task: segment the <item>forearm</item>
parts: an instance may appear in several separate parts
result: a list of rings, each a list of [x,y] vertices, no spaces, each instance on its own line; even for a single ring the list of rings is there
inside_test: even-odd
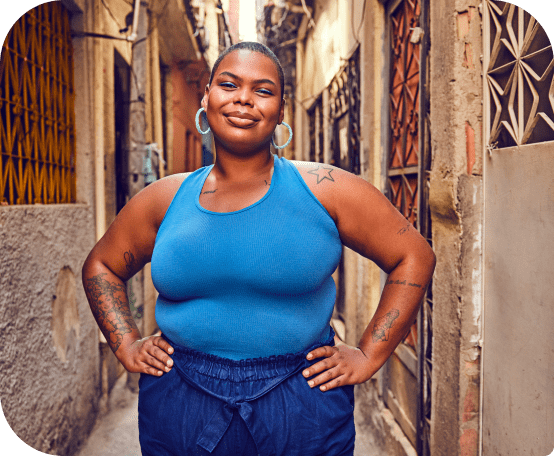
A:
[[[413,261],[406,261],[400,264],[389,274],[376,312],[363,334],[358,346],[371,362],[371,376],[375,373],[385,362],[408,332],[416,317],[434,268],[434,257],[428,259]]]
[[[90,307],[98,325],[115,355],[119,359],[122,352],[134,342],[141,339],[141,335],[132,316],[129,305],[125,282],[100,261],[87,260],[83,268],[83,283]]]

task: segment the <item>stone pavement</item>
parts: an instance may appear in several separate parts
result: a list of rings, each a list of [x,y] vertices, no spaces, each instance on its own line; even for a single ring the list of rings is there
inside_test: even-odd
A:
[[[138,434],[138,393],[133,393],[126,385],[127,375],[125,372],[116,382],[111,391],[109,402],[109,411],[98,418],[90,436],[81,450],[76,456],[141,456]]]

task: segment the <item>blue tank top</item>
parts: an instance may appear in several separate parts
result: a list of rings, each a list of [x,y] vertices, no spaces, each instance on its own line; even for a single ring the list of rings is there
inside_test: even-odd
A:
[[[151,262],[152,279],[159,294],[155,310],[156,321],[161,331],[176,343],[202,352],[236,360],[299,352],[329,336],[329,324],[336,296],[335,284],[331,276],[338,264],[342,250],[339,234],[333,219],[309,189],[295,166],[286,159],[274,156],[274,170],[270,187],[264,196],[255,203],[241,210],[223,213],[209,211],[200,205],[199,198],[204,183],[213,166],[202,168],[189,175],[181,185],[167,211],[158,231]]]

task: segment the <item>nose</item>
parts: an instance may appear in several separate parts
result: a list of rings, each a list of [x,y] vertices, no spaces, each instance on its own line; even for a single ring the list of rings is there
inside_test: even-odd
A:
[[[241,105],[252,105],[251,91],[250,91],[248,87],[241,87],[241,88],[235,91],[235,98],[234,103],[238,103]]]

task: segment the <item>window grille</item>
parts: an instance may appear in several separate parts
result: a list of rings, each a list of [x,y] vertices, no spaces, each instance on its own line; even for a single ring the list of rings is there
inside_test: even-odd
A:
[[[554,140],[554,64],[552,47],[544,30],[536,20],[524,10],[510,3],[499,1],[487,1],[490,28],[489,45],[489,62],[486,73],[490,99],[490,137],[489,144],[501,148]]]
[[[2,204],[65,203],[76,202],[74,93],[73,82],[73,52],[70,35],[69,14],[60,2],[50,2],[38,6],[21,17],[9,32],[3,46],[0,64],[0,142],[1,146],[0,195]]]
[[[347,65],[334,77],[329,86],[329,96],[330,100],[329,111],[329,118],[334,130],[331,139],[331,145],[332,155],[331,164],[356,174],[360,174],[360,83],[359,46],[348,61]]]
[[[323,121],[322,98],[320,95],[308,112],[309,118],[310,151],[310,161],[315,162],[323,162]]]

